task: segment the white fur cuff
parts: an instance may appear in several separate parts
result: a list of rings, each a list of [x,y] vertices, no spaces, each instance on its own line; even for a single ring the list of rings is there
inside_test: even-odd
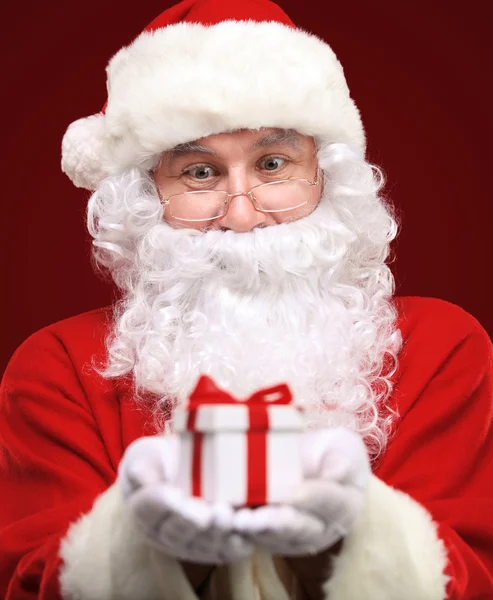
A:
[[[196,600],[196,596],[178,562],[172,558],[163,556],[151,548],[134,528],[126,508],[120,486],[116,483],[97,499],[91,511],[71,526],[61,546],[60,555],[64,562],[60,576],[62,597],[66,600],[151,600],[173,598],[184,600]]]
[[[447,559],[444,543],[437,537],[436,527],[427,511],[409,496],[388,486],[374,476],[370,480],[367,506],[353,531],[345,540],[341,554],[334,560],[334,572],[324,591],[327,599],[336,600],[444,600],[446,596],[446,586],[448,579],[444,572],[447,565]]]

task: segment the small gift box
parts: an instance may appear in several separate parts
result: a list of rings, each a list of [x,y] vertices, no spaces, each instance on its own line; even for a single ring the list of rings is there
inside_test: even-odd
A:
[[[173,423],[175,431],[180,434],[180,454],[177,484],[184,492],[212,502],[221,501],[237,506],[253,506],[286,501],[302,479],[300,448],[300,435],[304,427],[301,409],[293,404],[290,390],[285,384],[258,391],[246,400],[238,400],[216,386],[210,378],[202,376],[189,399],[188,406],[175,409]]]

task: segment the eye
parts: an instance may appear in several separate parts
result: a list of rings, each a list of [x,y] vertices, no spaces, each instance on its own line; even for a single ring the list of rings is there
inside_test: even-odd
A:
[[[261,169],[268,171],[273,171],[278,170],[284,166],[287,161],[287,159],[277,156],[270,156],[262,159],[259,163]]]
[[[187,175],[197,180],[204,181],[208,179],[213,176],[217,175],[218,173],[213,167],[206,165],[197,165],[187,169],[183,171],[183,174]]]

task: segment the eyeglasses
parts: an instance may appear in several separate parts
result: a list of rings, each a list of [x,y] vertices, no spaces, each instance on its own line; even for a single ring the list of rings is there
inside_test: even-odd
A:
[[[199,222],[215,220],[224,216],[228,211],[231,201],[234,197],[247,195],[257,211],[265,213],[273,213],[290,211],[306,205],[312,199],[312,186],[319,186],[318,170],[314,181],[302,178],[297,178],[275,181],[262,184],[253,187],[248,191],[230,194],[224,191],[212,190],[202,190],[170,195],[167,199],[161,199],[162,204],[169,207],[169,213],[174,219],[186,222]]]

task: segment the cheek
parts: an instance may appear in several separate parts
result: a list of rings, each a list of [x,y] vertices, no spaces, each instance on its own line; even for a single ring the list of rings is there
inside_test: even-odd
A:
[[[276,213],[269,213],[273,216],[275,223],[280,223],[294,221],[298,220],[307,216],[317,207],[321,199],[322,191],[322,185],[312,188],[312,192],[310,200],[307,204],[297,209],[291,211]]]
[[[219,226],[216,221],[213,221],[212,224],[208,223],[198,222],[185,222],[177,220],[172,217],[169,212],[169,208],[166,206],[163,214],[163,218],[168,224],[174,228],[179,229],[184,229],[203,230],[207,228],[217,229]]]
[[[179,229],[186,229],[201,230],[205,228],[204,223],[192,222],[185,222],[176,220],[171,217],[168,218],[164,217],[168,224],[174,228]]]

